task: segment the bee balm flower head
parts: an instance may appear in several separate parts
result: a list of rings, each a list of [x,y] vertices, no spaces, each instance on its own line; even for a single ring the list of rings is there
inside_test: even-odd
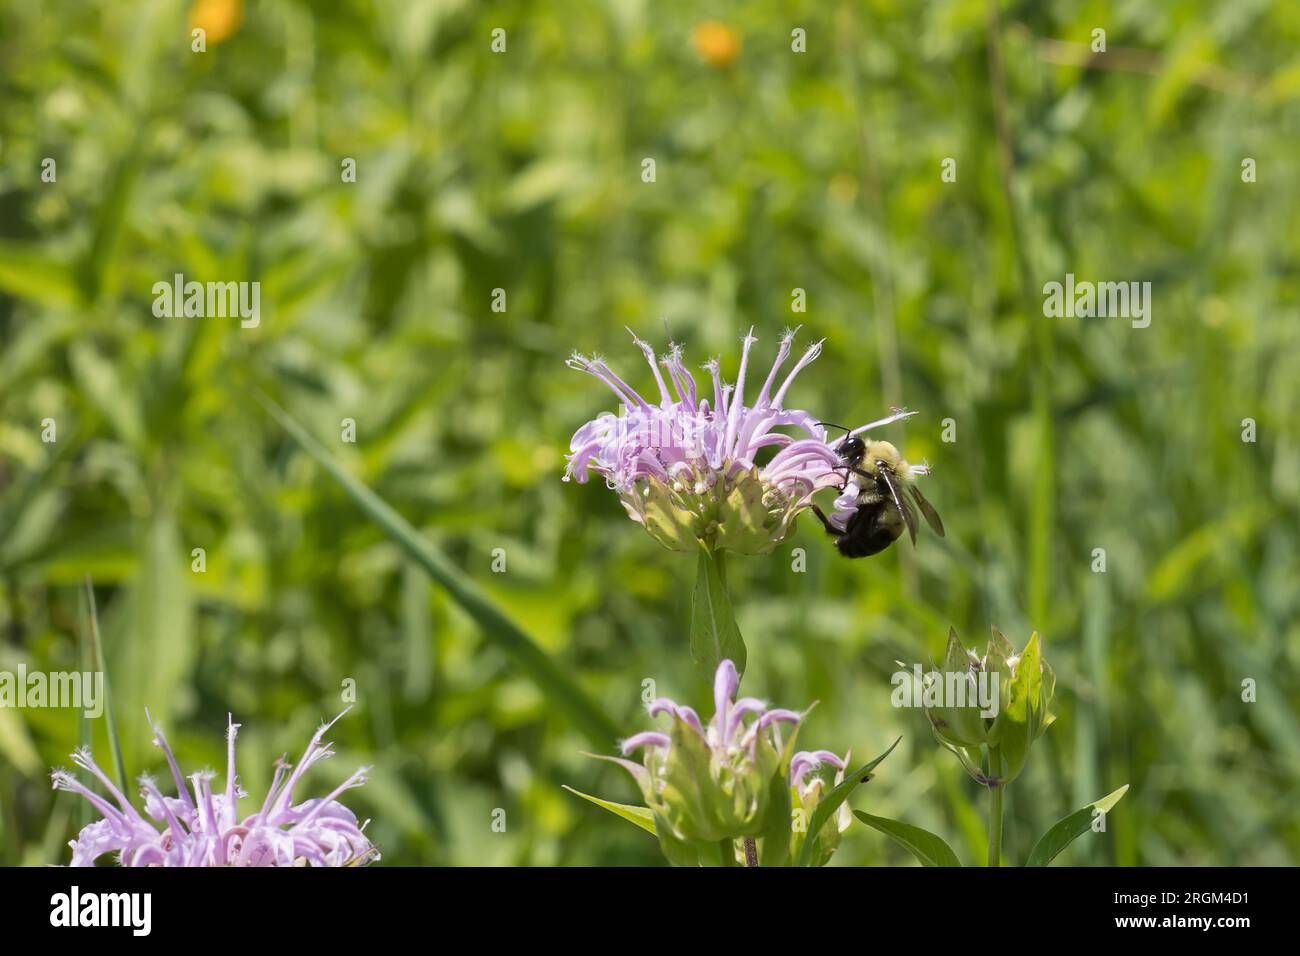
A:
[[[584,482],[595,472],[619,495],[625,508],[659,543],[672,550],[693,551],[700,546],[752,555],[770,552],[787,536],[797,515],[811,504],[813,493],[825,487],[843,488],[847,477],[835,447],[842,438],[829,439],[826,429],[809,412],[785,407],[786,396],[798,373],[819,356],[823,343],[814,343],[778,382],[780,370],[792,352],[794,331],[783,336],[775,359],[751,404],[746,404],[751,346],[756,340],[751,332],[745,336],[736,383],[724,383],[717,359],[704,366],[712,379],[712,393],[702,393],[684,362],[681,347],[672,345],[668,355],[658,360],[651,346],[633,335],[653,374],[659,401],[652,403],[616,374],[603,359],[575,354],[567,364],[601,379],[623,403],[618,414],[604,413],[580,428],[573,437],[565,477]],[[853,435],[906,417],[911,413],[901,412],[853,430]],[[845,515],[852,513],[853,502],[835,503]],[[774,453],[760,466],[759,453],[769,449]]]
[[[306,771],[334,753],[322,737],[334,721],[317,729],[296,768],[278,760],[271,788],[257,812],[238,818],[237,802],[246,795],[238,785],[235,770],[235,740],[239,725],[230,721],[227,734],[228,764],[224,791],[214,791],[212,772],[197,772],[184,779],[160,728],[154,724],[154,744],[163,750],[177,788],[176,797],[165,796],[148,776],[140,779],[146,814],[140,814],[96,763],[87,748],[72,754],[73,763],[95,776],[111,798],[107,800],[62,769],[52,772],[54,788],[81,794],[103,817],[85,827],[70,845],[73,851],[71,866],[91,866],[105,853],[116,852],[122,866],[341,866],[365,864],[380,857],[352,813],[336,799],[346,790],[366,783],[366,768],[361,768],[324,798],[311,798],[294,805],[293,793]]]
[[[733,662],[724,659],[717,668],[714,685],[715,713],[706,726],[693,709],[661,697],[649,704],[650,716],[669,714],[673,721],[668,733],[644,731],[622,742],[623,758],[607,758],[629,770],[641,789],[647,805],[677,841],[709,844],[758,834],[764,826],[773,777],[786,774],[801,713],[783,709],[769,709],[764,702],[753,698],[735,699],[739,678]],[[639,750],[644,756],[641,764],[626,758]],[[783,735],[782,724],[792,729]]]

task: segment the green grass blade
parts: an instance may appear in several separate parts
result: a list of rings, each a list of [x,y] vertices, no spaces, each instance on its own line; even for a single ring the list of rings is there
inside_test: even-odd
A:
[[[503,650],[523,673],[527,675],[556,706],[563,710],[595,745],[608,748],[620,735],[620,729],[554,661],[467,576],[378,495],[343,469],[322,445],[282,408],[268,398],[258,395],[258,400],[299,446],[320,464],[342,487],[358,506],[459,604],[479,626],[487,638]]]
[[[103,674],[104,714],[106,721],[114,767],[122,793],[126,794],[130,793],[125,766],[114,714],[111,686],[103,652],[93,588],[88,577],[84,581],[84,590],[89,617],[89,628],[96,670]]]

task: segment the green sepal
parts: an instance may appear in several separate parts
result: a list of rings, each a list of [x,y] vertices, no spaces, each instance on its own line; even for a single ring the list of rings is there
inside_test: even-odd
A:
[[[938,673],[942,685],[939,689],[944,705],[926,710],[937,736],[955,745],[967,747],[977,747],[987,740],[987,731],[978,703],[978,687],[976,675],[971,670],[969,654],[960,641],[955,630],[950,629],[943,667]],[[947,700],[948,674],[959,674],[965,682],[967,706],[958,706]],[[977,701],[972,707],[970,701]]]
[[[636,504],[640,519],[649,534],[668,550],[688,552],[694,551],[699,546],[700,532],[700,521],[664,482],[652,476],[645,480],[644,488],[634,492],[638,497]]]
[[[996,745],[1004,765],[1001,784],[1005,785],[1015,779],[1024,767],[1030,746],[1039,735],[1046,715],[1042,702],[1042,674],[1039,636],[1034,633],[1021,654],[1011,681],[1006,709],[998,714],[994,727],[1000,727]]]
[[[695,845],[679,839],[672,833],[672,827],[657,814],[654,820],[660,843],[661,851],[670,864],[674,866],[692,867],[701,865],[700,849]]]

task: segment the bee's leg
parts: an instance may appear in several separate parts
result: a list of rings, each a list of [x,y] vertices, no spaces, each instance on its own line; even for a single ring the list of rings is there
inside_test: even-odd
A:
[[[833,526],[817,504],[811,504],[811,509],[823,525],[828,534],[837,537],[843,533]]]

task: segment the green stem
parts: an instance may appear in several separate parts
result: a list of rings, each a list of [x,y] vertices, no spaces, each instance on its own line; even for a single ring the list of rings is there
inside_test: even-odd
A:
[[[1001,785],[990,786],[989,860],[988,867],[1000,867],[1002,830],[1003,804],[1003,789]]]
[[[997,747],[989,747],[988,771],[990,798],[989,832],[988,839],[988,867],[997,867],[1001,866],[1002,825],[1003,821],[1003,799],[1004,787],[1000,777],[1000,755]]]

